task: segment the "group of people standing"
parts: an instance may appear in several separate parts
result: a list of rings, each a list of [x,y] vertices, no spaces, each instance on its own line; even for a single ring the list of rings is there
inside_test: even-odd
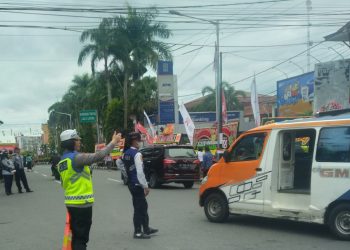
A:
[[[21,182],[26,192],[33,192],[29,187],[25,172],[25,168],[27,163],[26,159],[20,153],[20,149],[15,147],[14,153],[10,155],[7,150],[2,151],[0,157],[1,173],[3,177],[4,181],[5,188],[5,192],[7,196],[12,195],[12,190],[13,178],[15,178],[16,185],[18,189],[18,193],[23,193]],[[33,163],[30,161],[30,170]]]

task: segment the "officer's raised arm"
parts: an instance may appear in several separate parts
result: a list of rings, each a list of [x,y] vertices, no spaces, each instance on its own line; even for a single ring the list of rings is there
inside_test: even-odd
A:
[[[103,160],[105,156],[106,156],[113,150],[115,146],[117,146],[121,139],[121,135],[119,132],[118,134],[115,132],[110,143],[104,148],[100,151],[95,153],[77,153],[74,159],[74,166],[78,168],[82,168],[86,165],[90,165],[96,162]]]

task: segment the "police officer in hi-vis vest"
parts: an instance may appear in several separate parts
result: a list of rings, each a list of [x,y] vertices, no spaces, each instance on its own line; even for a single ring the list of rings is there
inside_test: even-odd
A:
[[[61,133],[60,137],[61,143],[61,147],[64,151],[61,160],[58,164],[58,169],[61,178],[62,186],[65,192],[65,203],[70,215],[70,222],[72,233],[72,250],[85,250],[87,246],[92,220],[92,208],[94,201],[94,196],[92,180],[89,165],[96,162],[103,160],[104,157],[110,153],[119,142],[121,138],[121,134],[114,133],[112,140],[104,149],[96,153],[92,154],[79,153],[81,143],[80,142],[80,138],[76,130],[66,130]]]
[[[149,226],[148,206],[146,198],[150,191],[145,177],[143,161],[141,153],[138,150],[140,145],[141,139],[141,135],[138,133],[130,133],[126,139],[123,157],[122,159],[125,165],[125,169],[127,173],[128,179],[128,185],[132,198],[134,210],[133,223],[134,221],[134,238],[139,239],[149,239],[150,235],[154,234],[159,231],[150,227]]]

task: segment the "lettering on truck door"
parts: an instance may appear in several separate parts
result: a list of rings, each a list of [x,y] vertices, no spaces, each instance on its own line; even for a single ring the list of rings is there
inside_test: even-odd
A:
[[[250,211],[255,211],[261,213],[263,210],[263,186],[268,177],[268,173],[263,172],[262,160],[266,145],[267,137],[267,133],[257,133],[253,134],[249,134],[241,138],[235,145],[229,153],[229,156],[223,170],[223,178],[226,184],[221,187],[228,200],[229,208],[233,214],[235,210]]]

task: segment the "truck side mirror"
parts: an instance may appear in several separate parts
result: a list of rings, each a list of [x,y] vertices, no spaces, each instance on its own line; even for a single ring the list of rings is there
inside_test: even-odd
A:
[[[223,156],[225,163],[229,162],[230,160],[230,155],[228,151],[226,151],[228,150],[224,151]]]

